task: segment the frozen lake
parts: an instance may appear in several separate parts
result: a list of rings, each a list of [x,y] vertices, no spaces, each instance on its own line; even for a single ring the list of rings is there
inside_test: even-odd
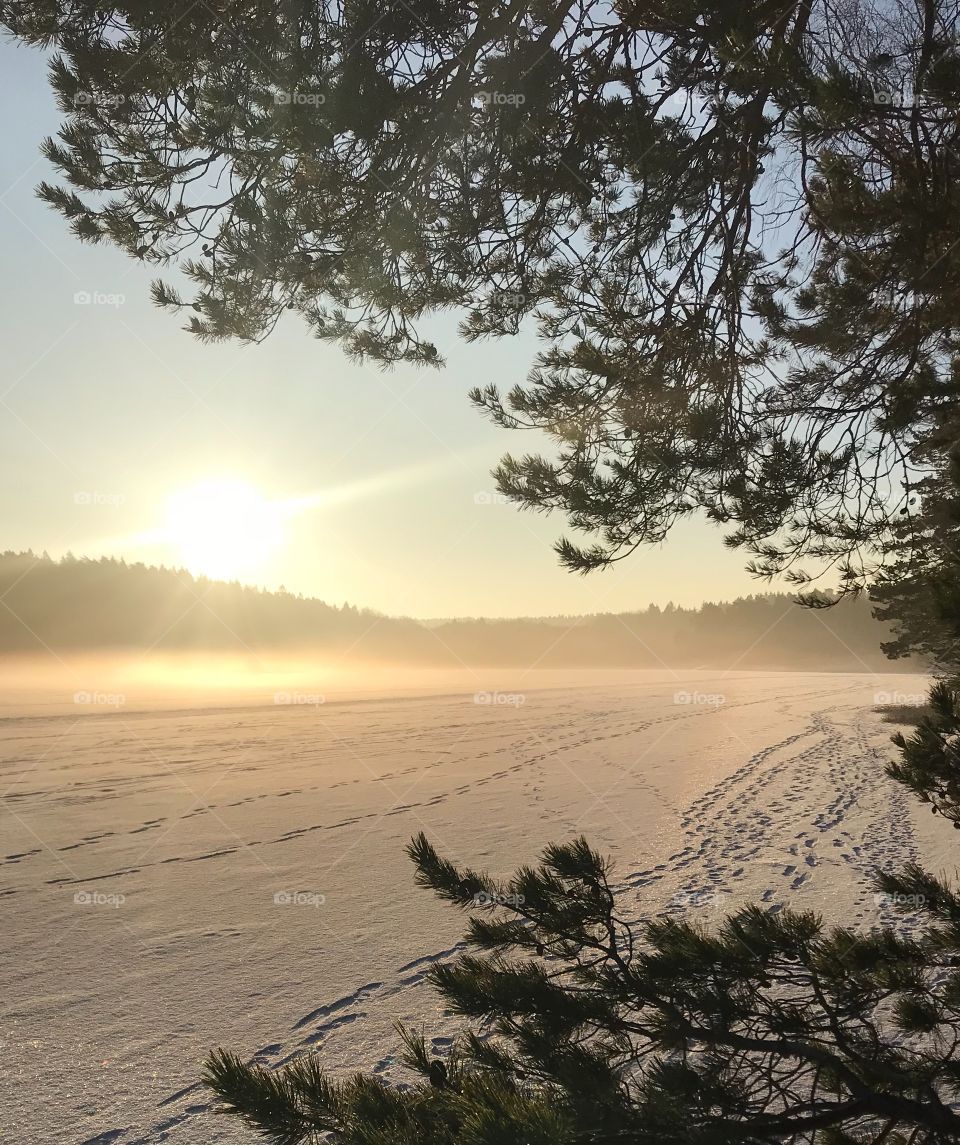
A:
[[[396,1017],[423,1028],[441,1053],[458,1027],[423,984],[424,971],[456,949],[465,919],[415,887],[403,845],[421,829],[451,858],[503,874],[535,857],[544,844],[580,833],[614,857],[630,913],[639,916],[690,900],[704,922],[750,899],[819,910],[829,919],[869,927],[894,917],[875,903],[869,872],[918,857],[936,869],[954,864],[953,833],[883,775],[892,728],[871,711],[879,695],[900,699],[924,692],[920,676],[636,671],[604,680],[588,674],[451,680],[441,694],[274,704],[269,697],[232,706],[161,708],[3,708],[0,971],[5,1115],[0,1139],[23,1145],[253,1142],[253,1135],[209,1113],[206,1093],[193,1086],[206,1051],[221,1044],[270,1064],[314,1048],[332,1068],[370,1068],[392,1078]]]

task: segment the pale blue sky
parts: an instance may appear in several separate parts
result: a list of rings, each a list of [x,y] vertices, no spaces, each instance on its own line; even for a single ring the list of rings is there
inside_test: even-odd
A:
[[[293,314],[263,346],[201,345],[180,328],[182,320],[154,308],[147,295],[151,271],[109,247],[82,245],[70,235],[63,220],[34,197],[35,185],[53,174],[39,153],[40,141],[60,124],[40,52],[1,42],[0,84],[5,112],[5,146],[0,157],[0,237],[5,255],[2,295],[4,361],[0,390],[0,459],[4,505],[0,548],[115,555],[169,565],[184,560],[182,547],[158,534],[171,493],[225,478],[250,483],[272,504],[314,498],[285,522],[283,536],[243,579],[396,613],[418,616],[572,614],[721,599],[764,589],[742,571],[743,558],[722,548],[720,531],[704,522],[686,524],[660,549],[645,551],[607,572],[584,578],[560,570],[550,543],[566,529],[562,517],[538,518],[509,505],[477,503],[476,494],[493,490],[489,472],[502,452],[537,448],[533,436],[495,429],[466,400],[468,388],[494,380],[505,387],[524,378],[536,347],[531,337],[468,346],[457,343],[452,320],[437,324],[437,341],[448,363],[439,373],[403,367],[389,373],[350,364],[336,348],[319,344]],[[74,303],[77,292],[124,297],[119,305]]]

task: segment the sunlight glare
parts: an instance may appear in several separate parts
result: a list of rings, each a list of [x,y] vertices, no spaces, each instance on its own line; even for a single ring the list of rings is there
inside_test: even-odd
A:
[[[166,535],[179,552],[179,559],[191,573],[219,579],[240,579],[256,574],[285,538],[282,508],[267,501],[254,486],[244,481],[225,479],[208,481],[176,492],[167,500]]]

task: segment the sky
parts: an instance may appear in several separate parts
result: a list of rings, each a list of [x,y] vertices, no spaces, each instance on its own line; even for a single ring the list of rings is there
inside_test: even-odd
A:
[[[467,401],[468,389],[494,381],[504,389],[524,379],[537,348],[533,335],[467,345],[457,339],[455,318],[437,322],[435,339],[446,361],[441,371],[402,366],[390,371],[350,363],[337,347],[318,343],[293,313],[262,346],[202,345],[182,329],[183,318],[158,310],[148,299],[151,271],[110,246],[80,244],[62,218],[34,196],[37,183],[58,178],[40,154],[40,142],[62,122],[48,86],[43,53],[0,40],[0,92],[5,110],[5,146],[0,154],[0,243],[5,255],[2,297],[3,370],[0,374],[0,489],[4,490],[0,549],[127,558],[232,579],[413,617],[552,615],[634,610],[655,603],[695,604],[766,590],[742,569],[746,557],[723,548],[721,530],[706,521],[686,521],[660,546],[644,549],[609,570],[582,577],[562,570],[551,544],[567,530],[563,517],[527,513],[497,497],[490,472],[502,454],[550,449],[542,438],[493,426]]]

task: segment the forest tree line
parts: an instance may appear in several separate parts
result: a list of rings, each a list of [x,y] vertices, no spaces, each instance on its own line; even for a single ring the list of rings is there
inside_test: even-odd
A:
[[[652,605],[629,613],[513,619],[468,618],[429,622],[387,616],[349,604],[337,606],[282,590],[276,592],[194,576],[185,570],[151,566],[110,558],[65,557],[57,561],[44,554],[7,552],[0,555],[0,652],[17,653],[55,649],[224,650],[280,648],[343,652],[362,658],[430,665],[533,665],[540,667],[671,667],[869,670],[909,669],[917,662],[888,662],[881,647],[891,639],[888,627],[872,617],[871,604],[863,598],[845,599],[832,608],[813,610],[798,607],[787,594],[762,594],[691,608]]]

